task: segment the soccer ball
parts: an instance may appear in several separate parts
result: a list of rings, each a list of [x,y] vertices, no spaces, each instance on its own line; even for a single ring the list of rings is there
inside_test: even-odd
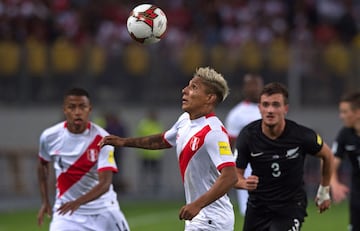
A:
[[[130,35],[134,40],[140,43],[145,44],[149,44],[159,42],[163,37],[165,33],[167,26],[167,19],[165,13],[158,7],[154,5],[150,4],[142,4],[135,7],[131,12],[128,18],[127,23],[127,28]]]

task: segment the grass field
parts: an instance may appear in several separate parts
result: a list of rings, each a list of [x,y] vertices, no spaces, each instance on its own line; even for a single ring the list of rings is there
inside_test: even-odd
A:
[[[182,231],[184,226],[183,221],[177,220],[178,210],[182,205],[182,202],[173,201],[145,202],[141,202],[130,202],[122,203],[121,207],[130,225],[131,231]],[[311,203],[308,208],[308,213],[309,215],[305,221],[302,231],[320,231],[324,230],[329,231],[343,231],[347,230],[348,212],[347,208],[348,204],[345,202],[337,205],[332,205],[332,208],[324,214],[319,214],[316,210],[315,206]],[[37,210],[27,210],[25,211],[0,213],[0,231],[43,231],[48,230],[49,219],[47,218],[43,228],[39,228],[36,224],[36,220]],[[241,231],[243,221],[242,217],[238,214],[238,210],[235,206],[236,220],[235,230]]]

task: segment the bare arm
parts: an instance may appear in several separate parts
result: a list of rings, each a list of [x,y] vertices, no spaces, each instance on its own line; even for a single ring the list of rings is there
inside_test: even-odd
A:
[[[243,189],[251,191],[256,189],[259,181],[258,177],[254,175],[252,175],[247,178],[244,177],[244,175],[245,169],[243,169],[237,168],[237,176],[238,180],[234,187],[238,189]]]
[[[230,136],[229,141],[230,139],[230,145],[232,152],[234,152],[236,148],[236,142],[237,138],[235,137]]]
[[[86,203],[96,199],[106,192],[107,192],[112,182],[113,172],[109,170],[105,171],[98,172],[99,176],[99,183],[93,188],[90,191],[73,201],[70,201],[61,205],[61,207],[56,211],[59,211],[59,214],[65,214],[69,212],[71,214],[83,204],[87,204]]]
[[[164,140],[162,134],[156,134],[154,135],[153,135],[142,137],[125,138],[116,136],[114,135],[110,135],[103,138],[99,143],[100,146],[109,145],[121,147],[132,147],[155,150],[156,149],[162,149],[169,148],[172,146]]]
[[[321,158],[321,176],[320,187],[318,188],[326,187],[326,192],[323,193],[327,195],[323,199],[321,195],[318,191],[318,194],[315,200],[320,213],[324,212],[326,210],[330,207],[331,200],[330,199],[329,192],[329,187],[331,178],[333,173],[334,165],[333,155],[330,149],[326,143],[324,143],[323,146],[320,151],[316,156],[320,158]]]
[[[334,157],[334,171],[332,175],[331,182],[331,189],[333,200],[337,203],[342,201],[346,198],[348,193],[349,193],[349,189],[346,185],[341,183],[338,177],[338,170],[341,163],[341,159],[337,157]]]
[[[234,186],[237,181],[236,170],[235,165],[230,167],[225,167],[221,170],[221,174],[214,184],[210,189],[210,190],[205,193],[193,202],[184,206],[180,210],[179,215],[179,219],[190,220],[194,217],[199,213],[201,209],[212,203],[224,195]]]
[[[49,218],[51,215],[51,206],[48,193],[48,188],[49,168],[49,163],[44,162],[40,159],[39,158],[37,169],[38,181],[41,198],[42,204],[37,216],[38,224],[40,227],[43,223],[43,219],[46,214]]]

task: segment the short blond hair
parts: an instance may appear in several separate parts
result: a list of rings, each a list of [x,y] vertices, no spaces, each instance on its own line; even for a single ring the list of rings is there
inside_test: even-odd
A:
[[[219,103],[225,100],[229,93],[229,88],[227,84],[227,82],[221,74],[217,72],[213,69],[209,67],[201,67],[196,70],[196,71],[194,75],[200,77],[209,88],[210,92],[216,94],[218,99],[217,102]]]

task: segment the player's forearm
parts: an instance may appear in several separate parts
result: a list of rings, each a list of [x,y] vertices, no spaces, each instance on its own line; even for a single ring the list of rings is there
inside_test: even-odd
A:
[[[41,199],[43,203],[49,203],[48,190],[48,170],[46,166],[39,163],[37,171],[38,175],[38,180],[40,193],[41,195]]]
[[[331,185],[336,184],[338,184],[339,183],[338,172],[339,167],[341,162],[339,158],[335,157],[332,159],[334,159],[333,168],[333,172],[330,183]]]
[[[77,203],[78,203],[81,205],[85,204],[98,198],[102,195],[109,190],[109,185],[98,184],[91,190],[87,193],[80,197],[76,199]]]
[[[222,169],[222,173],[221,174],[209,191],[204,194],[195,201],[195,203],[199,205],[199,207],[203,208],[215,201],[226,194],[230,189],[234,187],[234,186],[237,181],[237,179],[235,167],[226,167]]]
[[[144,137],[128,138],[127,137],[124,141],[124,146],[129,147],[133,147],[147,149],[151,149],[153,150],[158,149],[162,149],[171,147],[163,138],[162,134],[157,134],[155,135],[148,136]]]
[[[326,186],[330,185],[331,179],[333,175],[334,168],[333,163],[333,157],[332,155],[328,155],[323,158],[322,159],[322,172],[321,181],[321,185]]]
[[[237,169],[237,181],[235,185],[234,184],[234,188],[239,189],[246,189],[246,179],[244,177],[244,171],[246,170],[238,168]]]

